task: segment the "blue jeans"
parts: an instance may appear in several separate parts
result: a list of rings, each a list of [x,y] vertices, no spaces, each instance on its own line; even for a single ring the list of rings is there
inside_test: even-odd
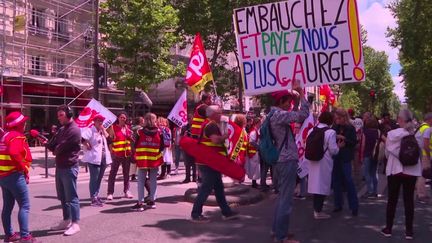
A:
[[[202,183],[198,190],[198,194],[195,200],[191,214],[192,218],[198,218],[202,213],[202,208],[205,202],[213,189],[218,204],[221,210],[223,216],[228,216],[233,213],[227,202],[225,196],[224,191],[224,187],[221,174],[220,172],[214,170],[207,166],[203,165],[198,165],[199,170]]]
[[[77,178],[79,169],[78,165],[70,168],[56,168],[56,175],[55,173],[57,196],[61,202],[63,213],[63,220],[72,220],[74,223],[79,221],[80,217],[80,210],[79,199],[77,193]]]
[[[176,145],[175,147],[174,145],[174,160],[175,168],[177,169],[179,167],[180,159],[182,151],[180,147],[181,146]]]
[[[343,194],[344,188],[347,192],[347,196],[349,204],[349,208],[354,212],[358,211],[359,204],[358,200],[357,193],[352,177],[352,166],[350,162],[346,162],[335,160],[332,175],[332,181],[334,193],[334,205],[335,209],[341,209],[343,206]]]
[[[16,200],[19,206],[18,221],[20,229],[20,233],[21,237],[27,237],[29,234],[28,219],[30,207],[28,188],[26,183],[24,173],[16,172],[8,176],[0,178],[0,185],[2,190],[3,198],[2,220],[4,231],[6,236],[11,236],[14,232],[11,223],[11,216],[14,205]]]
[[[364,174],[366,182],[368,194],[377,194],[377,187],[378,183],[377,174],[377,162],[372,159],[374,158],[367,157],[363,159],[364,169]]]
[[[98,197],[102,180],[103,178],[106,167],[106,160],[107,159],[103,158],[100,165],[99,165],[88,163],[88,166],[90,174],[90,180],[89,184],[90,196],[92,198],[94,198]]]
[[[280,162],[276,163],[273,167],[273,175],[278,183],[277,186],[279,193],[276,201],[275,210],[273,221],[272,230],[274,233],[277,240],[283,240],[287,238],[288,230],[289,228],[290,216],[292,209],[293,197],[296,184],[297,171],[298,165],[298,161],[287,161],[285,162]]]
[[[147,174],[148,172],[149,174],[149,178],[150,182],[149,184],[150,188],[149,195],[150,199],[154,202],[156,198],[157,182],[157,178],[158,168],[154,168],[150,169],[138,169],[137,175],[138,177],[137,185],[138,193],[138,202],[144,202],[145,194],[144,189],[145,191],[145,185]]]

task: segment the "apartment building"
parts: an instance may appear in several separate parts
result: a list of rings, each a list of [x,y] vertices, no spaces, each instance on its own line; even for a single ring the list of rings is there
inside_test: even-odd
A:
[[[2,118],[12,110],[21,110],[31,118],[29,125],[33,128],[45,129],[56,122],[56,107],[62,104],[69,104],[77,109],[83,108],[92,97],[93,66],[94,15],[96,8],[93,0],[0,0],[0,76],[2,93],[0,109],[1,124],[5,124]],[[110,85],[108,87],[100,90],[102,102],[106,101],[105,105],[113,109],[123,108],[123,102],[124,92],[116,89]]]

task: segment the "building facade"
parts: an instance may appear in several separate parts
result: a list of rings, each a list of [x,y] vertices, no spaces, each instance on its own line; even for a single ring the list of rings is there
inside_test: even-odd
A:
[[[94,72],[93,67],[94,14],[96,9],[94,1],[84,0],[0,0],[0,76],[2,92],[1,99],[1,125],[4,125],[4,116],[14,110],[20,110],[31,118],[29,124],[31,128],[45,129],[56,122],[56,107],[62,104],[68,104],[77,109],[83,108],[92,97],[92,88]],[[111,88],[100,89],[102,103],[106,99],[109,107],[113,109],[122,109],[124,102],[124,92]]]

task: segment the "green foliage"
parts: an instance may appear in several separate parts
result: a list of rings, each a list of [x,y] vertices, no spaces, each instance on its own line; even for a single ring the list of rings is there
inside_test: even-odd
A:
[[[359,101],[358,110],[362,112],[369,111],[379,116],[384,111],[389,112],[391,106],[394,111],[396,103],[400,103],[393,91],[394,86],[390,72],[390,66],[388,62],[388,56],[382,51],[377,51],[371,47],[367,46],[363,46],[364,55],[364,59],[366,74],[366,81],[359,84],[347,84],[341,85],[342,93],[348,93],[352,96],[354,91],[356,92],[360,102]],[[376,98],[374,102],[370,96],[370,90],[374,90],[376,94]],[[346,107],[341,101],[342,106]],[[349,99],[345,101],[349,102]]]
[[[352,89],[346,89],[342,94],[338,102],[341,108],[347,109],[351,108],[355,110],[356,111],[360,110],[361,103],[362,103],[359,97],[358,92],[351,88]]]
[[[402,66],[402,73],[404,77],[404,83],[409,106],[423,113],[432,110],[432,96],[430,93],[432,89],[432,33],[431,29],[432,25],[432,5],[430,0],[395,0],[387,6],[397,20],[398,27],[388,30],[388,36],[392,38],[391,45],[396,48],[399,48],[399,59]]]
[[[239,71],[237,67],[228,67],[228,53],[236,53],[236,44],[232,18],[233,10],[237,8],[263,3],[272,2],[263,0],[174,0],[173,3],[175,8],[179,10],[179,25],[178,32],[184,37],[183,44],[192,43],[194,35],[198,32],[201,33],[206,50],[209,54],[208,56],[215,80],[217,86],[218,94],[231,93],[239,93]]]
[[[118,83],[119,87],[123,87],[133,89],[136,87],[146,90],[152,85],[172,77],[181,69],[185,71],[183,66],[174,67],[170,50],[179,40],[175,30],[178,26],[178,13],[167,0],[108,0],[101,4],[100,27],[104,45],[101,49],[101,55],[116,72],[114,78]]]

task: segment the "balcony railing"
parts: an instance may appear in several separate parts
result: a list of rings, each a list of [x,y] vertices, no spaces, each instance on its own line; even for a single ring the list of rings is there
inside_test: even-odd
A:
[[[34,35],[44,37],[48,37],[49,29],[45,27],[41,27],[30,25],[28,27],[28,32],[32,35]]]

